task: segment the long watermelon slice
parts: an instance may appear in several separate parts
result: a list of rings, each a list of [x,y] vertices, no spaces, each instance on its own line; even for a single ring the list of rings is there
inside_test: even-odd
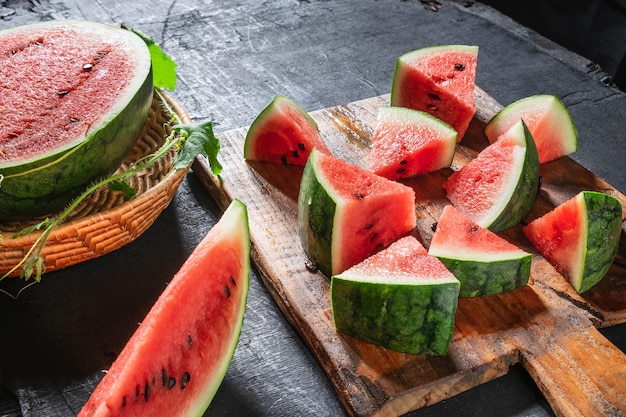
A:
[[[451,125],[458,132],[457,141],[461,141],[476,111],[474,94],[478,53],[478,47],[465,45],[444,45],[423,48],[409,52],[399,57],[397,61],[392,84],[391,101],[392,106],[406,107],[427,112]]]
[[[577,292],[582,293],[594,286],[606,275],[617,253],[621,234],[622,210],[620,202],[613,197],[603,193],[588,191],[583,191],[546,214],[534,220],[522,229],[524,234],[535,247],[571,284]]]
[[[244,158],[248,160],[295,165],[305,165],[311,150],[316,148],[323,152],[330,153],[319,131],[316,123],[305,110],[292,100],[284,96],[275,96],[271,103],[261,111],[249,128],[244,143]]]
[[[427,255],[423,246],[413,236],[407,236],[393,243],[387,248],[375,254],[331,279],[331,297],[334,322],[337,330],[370,343],[400,352],[415,354],[425,354],[446,355],[454,327],[454,318],[458,302],[459,282],[436,257]]]
[[[503,230],[518,224],[532,209],[539,188],[539,164],[537,152],[532,136],[523,121],[519,121],[496,141],[483,149],[475,158],[462,168],[451,175],[443,185],[448,198],[453,205],[481,226],[495,232]]]
[[[298,196],[298,229],[302,246],[309,259],[316,264],[319,270],[328,277],[341,272],[368,257],[378,247],[387,246],[416,227],[415,194],[412,188],[376,175],[366,170],[314,149],[311,153],[305,166]]]
[[[234,199],[219,221],[208,233],[173,278],[94,391],[80,412],[78,417],[131,416],[199,416],[207,409],[222,381],[237,345],[245,313],[249,283],[250,265],[249,255],[250,245],[247,211],[243,202]]]
[[[577,150],[578,140],[576,127],[565,105],[555,95],[533,95],[519,100],[508,105],[496,114],[485,127],[485,134],[490,142],[494,142],[514,124],[521,119],[525,122],[536,143],[540,163],[548,162],[565,155],[571,154]]]
[[[428,250],[429,255],[436,256],[456,277],[461,283],[459,297],[471,297],[495,294],[511,290],[527,284],[530,276],[532,254],[526,252],[494,233],[480,226],[453,206],[448,204],[444,209],[439,219]]]
[[[453,159],[457,141],[457,133],[451,126],[427,113],[407,108],[384,106],[379,108],[378,120],[376,128],[372,138],[372,146],[369,158],[369,169],[376,174],[394,180],[411,177],[435,171],[450,166]]]
[[[0,125],[0,221],[48,215],[59,210],[95,180],[112,172],[119,167],[132,148],[145,123],[151,104],[153,89],[151,60],[148,48],[143,39],[132,32],[115,26],[83,21],[53,21],[11,28],[0,32],[0,111],[2,115]]]

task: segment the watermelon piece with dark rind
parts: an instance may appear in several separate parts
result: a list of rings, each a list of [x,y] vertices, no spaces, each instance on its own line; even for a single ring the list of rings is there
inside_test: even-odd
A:
[[[376,249],[388,245],[416,227],[415,193],[410,187],[374,174],[362,168],[350,164],[338,158],[315,149],[311,152],[303,173],[298,196],[298,232],[303,249],[311,261],[315,263],[320,271],[328,277],[341,272],[366,258]]]
[[[532,254],[525,251],[496,234],[482,227],[451,205],[445,206],[439,219],[428,250],[429,255],[436,256],[456,277],[460,282],[459,297],[470,297],[488,295],[509,291],[527,284],[530,276]]]
[[[214,225],[173,278],[96,388],[80,412],[78,417],[131,416],[200,416],[207,409],[224,377],[238,342],[246,308],[250,271],[250,240],[246,205],[234,199],[219,221]]]
[[[476,111],[474,94],[478,53],[478,47],[466,45],[442,45],[423,48],[409,52],[399,57],[396,64],[392,85],[391,96],[391,106],[407,107],[427,112],[451,125],[457,132],[457,141],[461,141]]]
[[[583,293],[601,281],[608,271],[617,253],[621,235],[622,219],[622,208],[620,202],[612,196],[600,192],[582,191],[544,215],[532,221],[522,229],[524,234],[535,247],[571,284],[577,292]]]
[[[577,129],[566,107],[559,98],[553,95],[535,95],[523,98],[506,106],[495,115],[485,127],[485,134],[490,142],[494,142],[514,124],[523,118],[536,143],[540,163],[544,163],[575,152],[578,146]]]
[[[0,220],[22,219],[48,215],[59,210],[95,180],[109,174],[119,167],[132,148],[145,123],[151,105],[153,90],[150,54],[144,41],[132,32],[115,26],[83,21],[54,21],[17,27],[0,32],[0,48],[11,51],[4,58],[2,68],[9,73],[3,77],[3,122],[0,126],[0,139],[3,155],[0,159]],[[19,101],[29,109],[20,112]],[[15,67],[26,67],[29,71],[17,71]],[[26,154],[17,148],[30,148]],[[68,44],[77,46],[68,50]]]
[[[250,126],[246,135],[244,146],[244,158],[248,160],[297,165],[305,164],[312,149],[316,148],[323,152],[330,153],[318,129],[317,124],[304,109],[292,100],[284,96],[278,95],[267,107],[263,109]]]
[[[369,169],[376,174],[395,180],[411,177],[439,170],[450,166],[453,159],[457,141],[457,132],[448,124],[425,112],[407,108],[388,106],[379,107],[378,122],[372,138],[372,146],[369,158]]]
[[[413,236],[407,236],[345,271],[331,278],[331,302],[335,326],[339,331],[373,344],[404,353],[446,355],[454,327],[454,318],[458,303],[459,282],[436,257],[427,255],[423,246]]]
[[[448,198],[453,205],[481,226],[496,232],[509,228],[519,223],[532,210],[539,187],[539,164],[537,151],[532,135],[523,121],[519,121],[496,141],[483,149],[475,158],[462,168],[450,175],[443,185]]]

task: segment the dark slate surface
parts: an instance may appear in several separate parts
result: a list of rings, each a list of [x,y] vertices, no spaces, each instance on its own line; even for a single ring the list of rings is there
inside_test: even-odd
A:
[[[124,23],[150,34],[178,63],[179,84],[174,95],[195,121],[214,120],[218,131],[247,126],[276,93],[289,96],[310,111],[390,92],[395,59],[403,53],[426,45],[452,43],[480,45],[478,85],[504,104],[535,93],[557,94],[569,108],[580,132],[580,148],[574,158],[622,191],[626,191],[625,94],[601,81],[606,77],[588,61],[569,52],[480,4],[397,0],[362,0],[358,2],[327,0],[257,2],[253,0],[219,1],[198,0],[121,2],[114,0],[43,0],[35,2],[0,0],[0,29],[35,21],[71,18]],[[46,274],[42,283],[28,290],[18,301],[0,297],[0,414],[8,416],[70,416],[76,414],[106,369],[176,270],[220,215],[219,209],[191,172],[166,211],[140,239],[112,254],[62,271]],[[346,415],[325,376],[302,341],[281,315],[256,274],[252,278],[248,308],[239,345],[224,381],[207,415],[218,416],[337,416]],[[408,414],[412,416],[552,416],[550,408],[521,366],[516,366],[505,376],[439,404]],[[626,325],[605,329],[607,336],[623,349],[626,344]]]

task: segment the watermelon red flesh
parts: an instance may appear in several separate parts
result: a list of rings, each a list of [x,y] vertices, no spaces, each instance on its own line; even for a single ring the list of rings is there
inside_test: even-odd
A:
[[[338,330],[367,342],[397,351],[415,354],[433,354],[442,355],[447,352],[454,326],[454,317],[457,306],[459,282],[437,258],[427,255],[422,245],[413,236],[407,236],[393,243],[388,247],[340,274],[333,276],[331,282],[331,296],[334,322]]]
[[[0,109],[3,115],[0,126],[0,173],[3,177],[0,189],[0,219],[28,218],[47,215],[60,209],[96,179],[109,174],[119,167],[132,148],[145,123],[152,101],[153,86],[150,54],[144,40],[127,30],[94,22],[75,21],[53,21],[18,27],[0,32],[0,87],[3,93],[0,99]]]
[[[244,158],[248,160],[261,161],[286,164],[301,165],[305,164],[312,149],[316,148],[323,152],[330,153],[319,132],[316,123],[301,107],[291,100],[283,96],[276,96],[272,102],[262,111],[249,128],[244,145]]]
[[[449,167],[454,156],[457,134],[449,125],[424,112],[406,108],[385,106],[379,109],[378,123],[372,139],[372,147],[369,157],[369,169],[376,174],[393,180],[411,177]]]
[[[478,47],[461,45],[445,45],[420,49],[403,55],[397,61],[392,87],[391,98],[391,106],[407,107],[427,112],[451,125],[457,132],[457,142],[462,139],[476,111],[474,96],[477,63]]]
[[[543,256],[571,283],[575,290],[582,293],[598,283],[605,275],[610,267],[618,249],[621,234],[622,208],[618,200],[611,196],[597,192],[583,191],[527,225],[522,229],[524,234]]]
[[[536,95],[521,99],[503,108],[485,127],[485,133],[490,142],[494,142],[514,124],[523,118],[536,143],[540,163],[548,162],[562,156],[570,154],[576,151],[578,143],[576,128],[566,107],[555,95]]]
[[[244,204],[235,199],[218,222],[197,247],[171,281],[97,387],[81,411],[78,417],[129,416],[200,416],[208,406],[222,381],[237,344],[245,312],[250,272],[249,254],[250,246],[247,213]]]
[[[376,175],[333,156],[314,150],[311,154],[303,174],[298,201],[298,215],[299,233],[303,248],[310,260],[316,263],[321,272],[328,276],[338,273],[363,260],[379,246],[386,246],[416,227],[415,192],[409,187]]]
[[[524,251],[493,232],[480,226],[453,206],[448,204],[444,209],[438,221],[429,249],[429,254],[438,257],[442,262],[457,278],[461,283],[459,296],[464,297],[488,295],[508,291],[526,284],[529,279],[532,259],[532,255]]]
[[[453,205],[481,226],[496,232],[511,227],[519,222],[532,209],[538,189],[539,179],[539,165],[537,153],[532,136],[521,120],[517,122],[499,140],[483,149],[477,156],[460,170],[453,173],[443,185],[448,198]]]

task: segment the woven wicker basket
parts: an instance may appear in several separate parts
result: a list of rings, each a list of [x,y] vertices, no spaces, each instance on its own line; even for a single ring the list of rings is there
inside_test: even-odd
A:
[[[41,253],[46,272],[62,269],[109,253],[133,241],[149,228],[171,201],[187,170],[172,170],[172,164],[175,154],[174,150],[162,157],[147,169],[135,174],[130,181],[130,185],[137,193],[133,199],[126,201],[122,192],[112,190],[104,186],[94,192],[77,207],[72,212],[66,221],[52,230]],[[179,104],[164,92],[154,95],[151,109],[142,132],[130,154],[118,170],[124,170],[139,158],[154,152],[162,145],[165,139],[172,131],[169,122],[172,116],[168,108],[177,114],[181,122],[190,123],[189,117]],[[15,232],[37,223],[42,219],[34,219],[30,221],[10,222],[0,222],[0,276],[4,275],[20,263],[37,239],[41,232],[34,232],[14,238]],[[22,268],[18,268],[8,276],[20,276]],[[168,102],[166,107],[162,100]]]

